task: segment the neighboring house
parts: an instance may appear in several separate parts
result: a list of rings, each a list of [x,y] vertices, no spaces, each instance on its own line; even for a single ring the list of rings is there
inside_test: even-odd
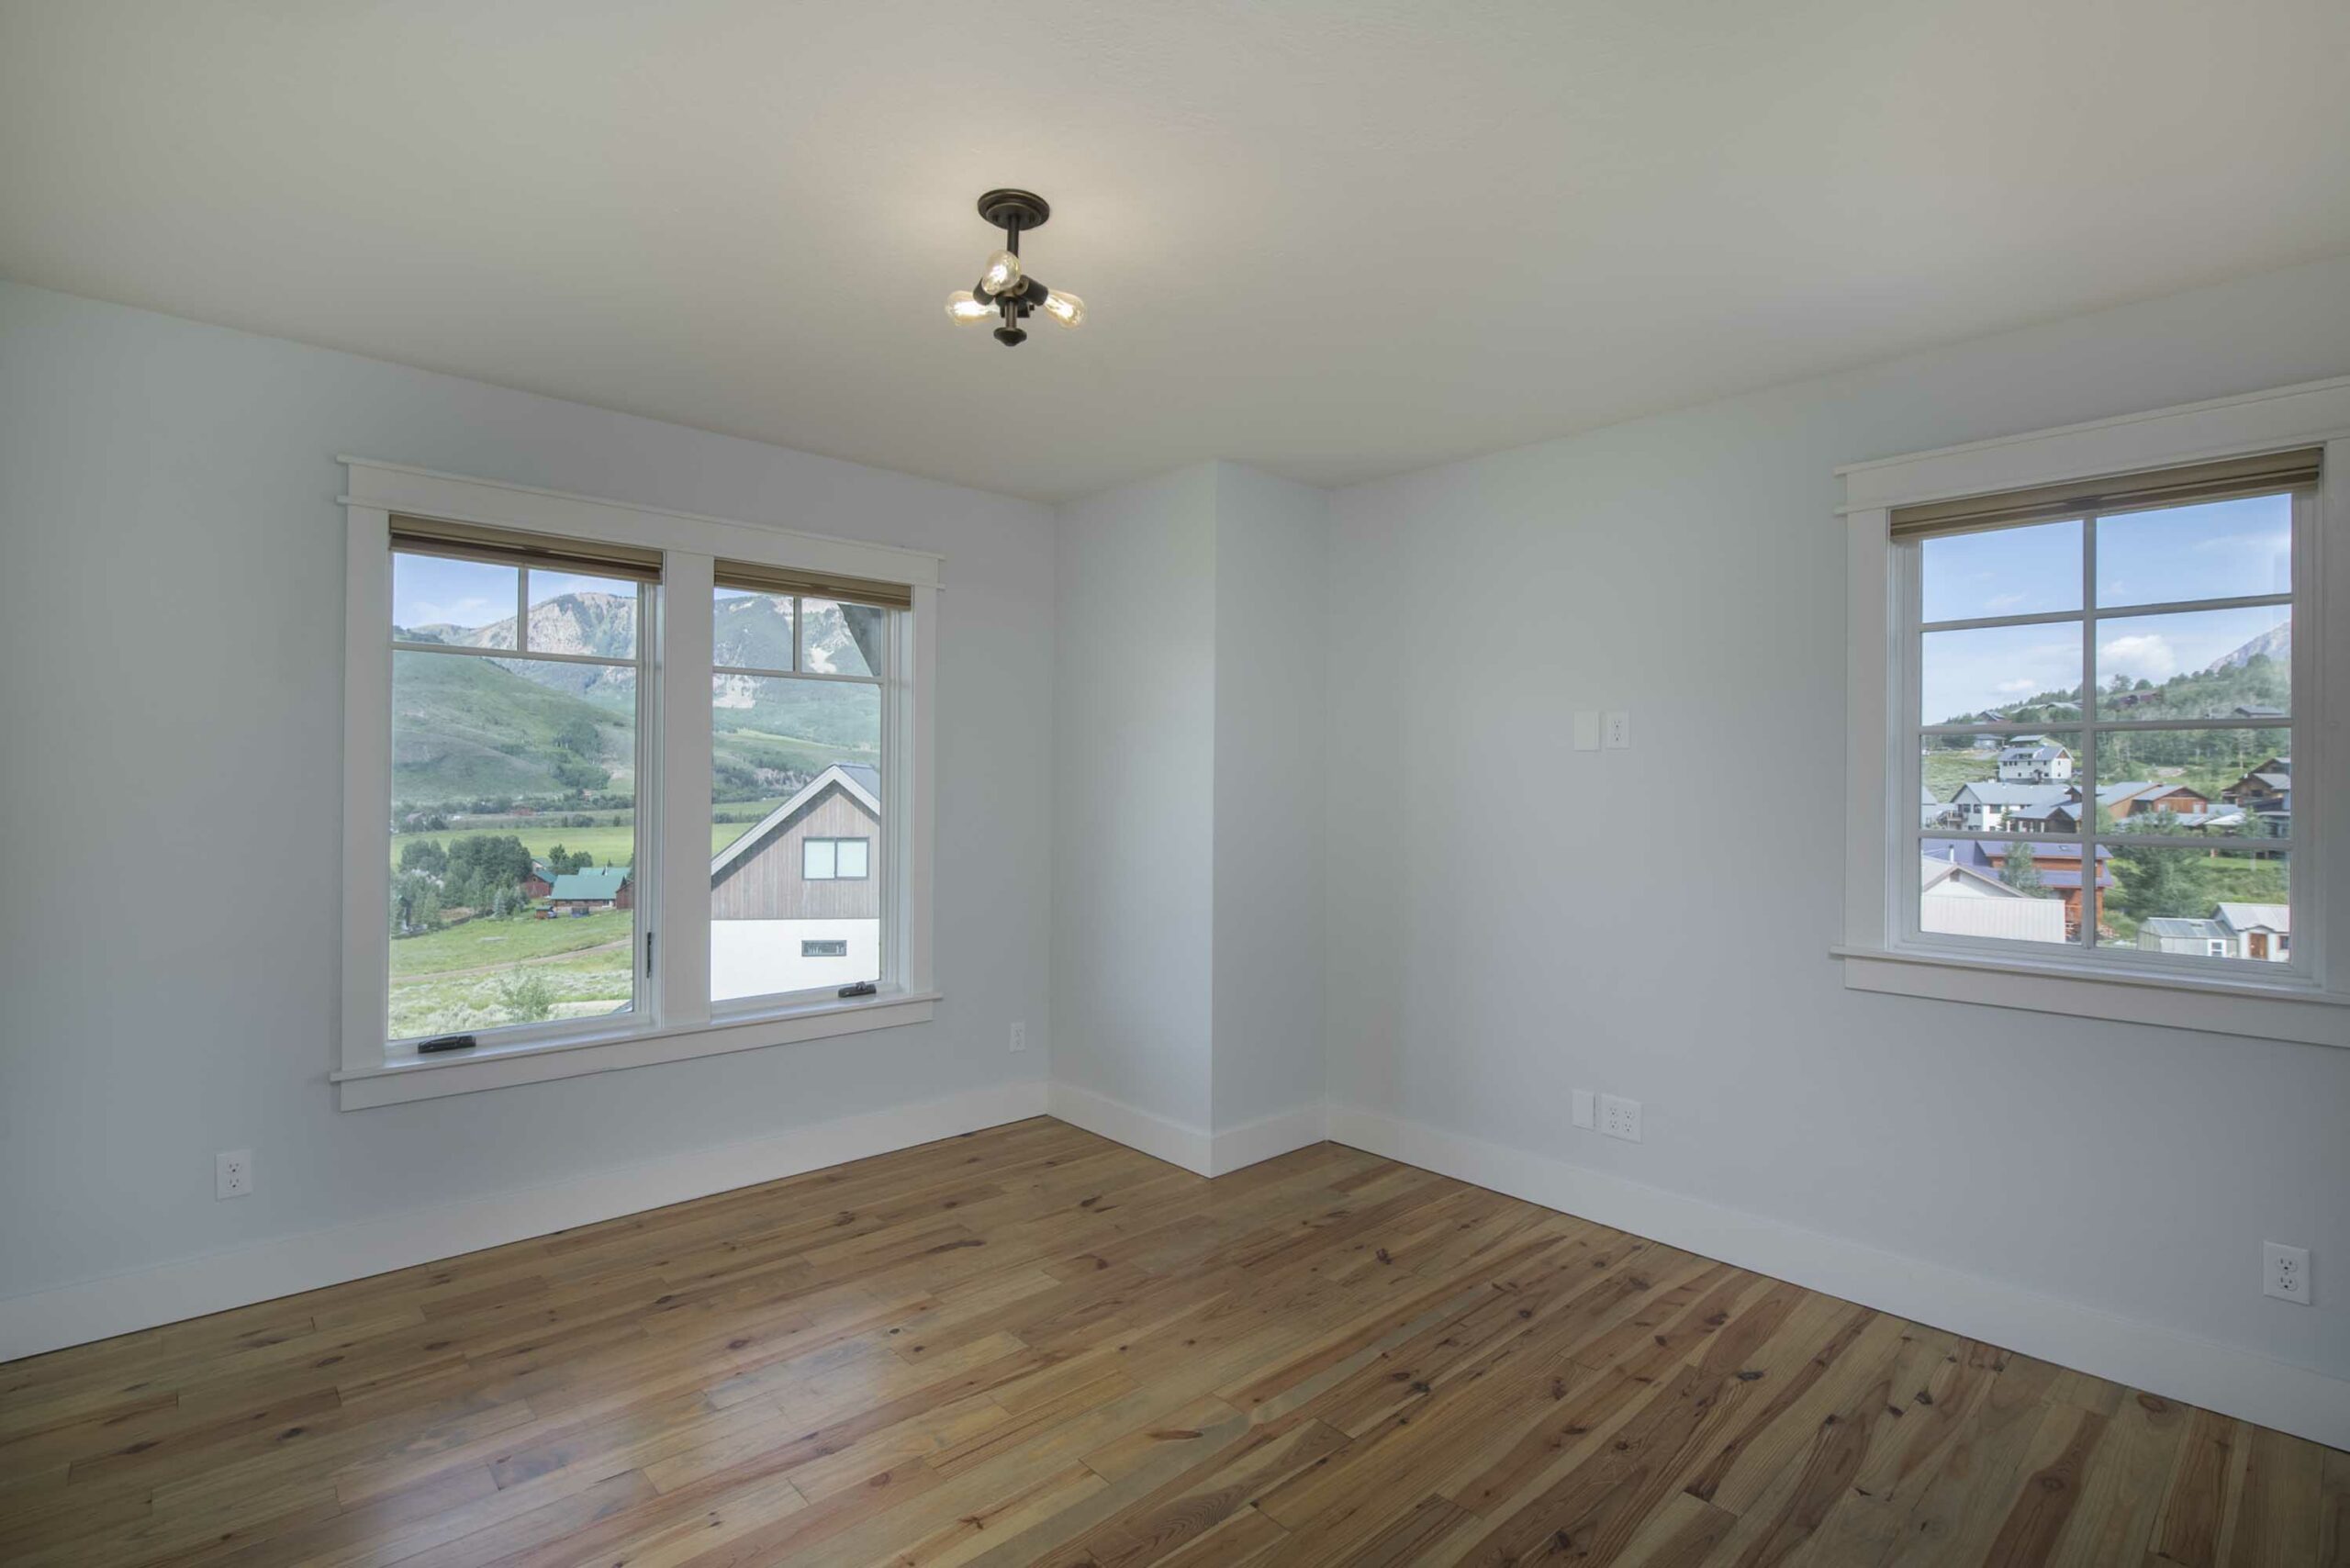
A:
[[[2142,921],[2137,936],[2137,946],[2143,950],[2220,958],[2233,957],[2234,946],[2230,933],[2218,920],[2157,917]]]
[[[2010,826],[2010,818],[2020,814],[2043,813],[2076,798],[2078,792],[2067,785],[2057,783],[2019,783],[2001,780],[1979,780],[1962,785],[1950,804],[1963,826],[1971,831],[1998,831]],[[2039,831],[2035,828],[2020,827],[2017,831]]]
[[[2015,841],[2030,847],[2036,874],[2044,892],[2063,905],[2068,941],[2078,936],[2081,918],[2083,869],[2080,845],[2059,842],[2041,843],[2024,839]],[[2014,844],[2001,840],[1952,840],[1929,838],[1919,841],[1923,858],[1951,861],[2004,882],[2003,873]],[[2104,932],[2104,900],[2114,880],[2108,866],[2110,850],[2101,845],[2096,849],[2095,914],[2099,931]]]
[[[1921,794],[1919,805],[1921,826],[1934,826],[1944,808],[1935,798],[1930,788],[1921,785]]]
[[[878,768],[864,764],[834,764],[711,858],[712,1000],[810,990],[876,978],[878,971],[880,783]]]
[[[2068,779],[2074,775],[2073,756],[2068,748],[2042,735],[2017,736],[2000,751],[1998,762],[1999,780],[2007,783],[2042,784]]]
[[[547,895],[549,912],[561,914],[577,914],[633,908],[632,873],[627,867],[588,868],[554,878]]]
[[[2288,905],[2222,902],[2214,908],[2212,919],[2227,930],[2235,946],[2235,955],[2252,960],[2283,961],[2289,957],[2290,938]]]
[[[2290,756],[2271,757],[2219,793],[2222,801],[2260,814],[2290,812]]]
[[[526,897],[535,900],[548,898],[553,891],[554,875],[543,862],[533,861],[529,874],[520,884]]]
[[[1941,857],[1921,856],[1920,926],[1924,932],[2056,943],[2065,940],[2065,905],[2057,899],[2031,896],[2009,887],[1984,869],[1960,863],[1954,848]]]
[[[2188,813],[2208,812],[2212,804],[2210,799],[2188,786],[2132,782],[2098,790],[2099,803],[2107,806],[2118,820],[2150,813]]]

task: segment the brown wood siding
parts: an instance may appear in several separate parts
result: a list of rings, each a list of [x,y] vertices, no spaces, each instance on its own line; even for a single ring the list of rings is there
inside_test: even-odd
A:
[[[865,838],[870,841],[868,870],[878,874],[878,822],[852,796],[836,783],[736,862],[711,889],[712,919],[872,919],[879,916],[878,875],[854,880],[806,881],[802,876],[802,843],[809,838]]]

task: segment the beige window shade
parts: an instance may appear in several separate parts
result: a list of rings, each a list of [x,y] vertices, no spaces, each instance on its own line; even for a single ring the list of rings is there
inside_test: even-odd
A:
[[[2313,486],[2321,473],[2322,448],[2307,448],[1895,508],[1890,514],[1890,535],[1898,539],[1979,531],[2090,515],[2212,501]]]
[[[912,610],[913,593],[910,585],[788,569],[747,563],[719,561],[713,565],[713,581],[717,588],[767,594],[798,595],[899,610]]]
[[[596,541],[556,537],[457,521],[396,515],[389,520],[392,549],[598,577],[658,582],[662,574],[663,554],[658,550]]]

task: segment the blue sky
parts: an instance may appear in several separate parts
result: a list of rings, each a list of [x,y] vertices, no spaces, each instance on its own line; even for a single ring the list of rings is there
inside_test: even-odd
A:
[[[441,557],[394,553],[393,623],[405,627],[445,623],[474,628],[512,618],[515,610],[517,568]],[[534,605],[567,592],[599,592],[633,597],[634,583],[535,570],[531,575],[531,599]]]
[[[2103,519],[2098,524],[2098,600],[2102,608],[2289,592],[2290,511],[2285,497],[2263,497]],[[1923,547],[1921,594],[1923,619],[1935,622],[2079,610],[2082,527],[2076,521],[1927,540]],[[2081,647],[2077,626],[2056,624],[1928,633],[1920,707],[1927,723],[2014,702],[2041,691],[2071,689],[2080,682]],[[2098,659],[2100,685],[2118,673],[2160,684],[2171,675],[2199,670],[2289,618],[2285,608],[2272,607],[2117,619],[2100,622]]]

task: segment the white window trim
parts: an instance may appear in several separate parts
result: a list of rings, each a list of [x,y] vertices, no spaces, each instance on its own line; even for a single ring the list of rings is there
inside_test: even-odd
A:
[[[929,1021],[936,1001],[932,963],[935,632],[940,558],[934,554],[656,509],[346,456],[346,582],[342,1000],[335,1084],[345,1111]],[[661,691],[647,745],[659,749],[651,788],[670,799],[708,801],[711,783],[709,675],[713,562],[720,559],[907,585],[914,600],[893,651],[884,799],[901,801],[901,827],[873,873],[892,882],[892,925],[882,936],[885,969],[877,995],[855,999],[800,995],[713,1012],[708,995],[710,909],[707,885],[691,876],[637,885],[644,930],[657,933],[655,974],[640,979],[638,1009],[621,1017],[507,1030],[460,1057],[386,1058],[389,953],[385,930],[390,874],[383,831],[390,812],[390,520],[395,512],[664,550],[662,608],[647,669]],[[640,801],[640,829],[664,834],[653,868],[708,861],[708,823],[691,812],[662,813]],[[671,649],[700,649],[699,657],[666,658]]]
[[[2350,952],[2328,937],[2327,913],[2350,911],[2350,789],[2296,790],[2294,878],[2294,974],[2243,978],[2135,966],[2122,958],[2020,955],[2010,946],[1919,936],[1903,898],[1916,873],[1904,868],[1917,794],[1912,770],[1895,762],[1895,745],[1911,745],[1897,556],[1888,536],[1893,508],[2321,443],[2326,450],[2314,519],[2297,537],[2293,742],[2297,777],[2350,780],[2350,376],[1840,467],[1848,554],[1847,846],[1843,940],[1830,947],[1852,989],[2314,1044],[2350,1046]]]

